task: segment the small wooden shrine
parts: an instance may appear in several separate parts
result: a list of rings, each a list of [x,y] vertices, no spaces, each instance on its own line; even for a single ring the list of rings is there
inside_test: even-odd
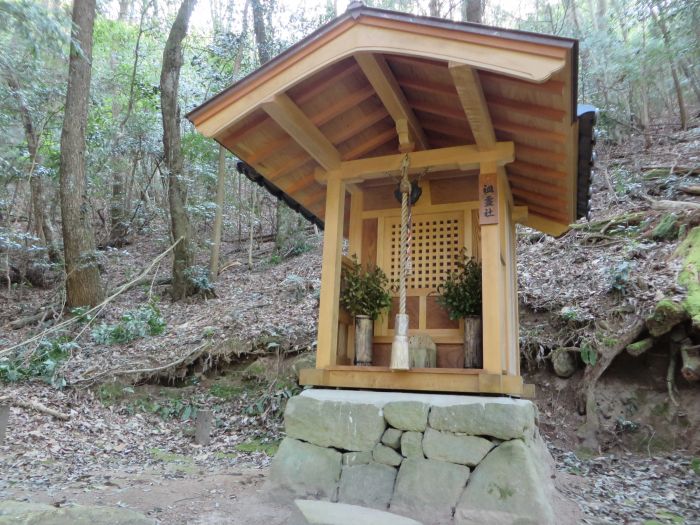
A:
[[[419,391],[499,393],[520,396],[532,393],[520,376],[518,306],[515,255],[515,226],[519,223],[555,236],[564,233],[572,222],[588,213],[594,108],[577,111],[577,41],[569,39],[423,17],[365,7],[356,1],[348,11],[187,115],[201,133],[216,140],[241,159],[240,170],[325,230],[324,237],[316,368],[302,371],[301,383],[318,386]],[[406,282],[406,307],[409,318],[409,334],[428,334],[437,345],[437,367],[395,371],[388,367],[394,330],[394,310],[375,323],[373,366],[353,367],[353,321],[339,305],[342,266],[349,256],[380,266],[392,280],[399,278],[401,205],[394,195],[404,162],[423,193],[412,208],[411,251],[412,271]],[[483,368],[464,369],[462,323],[451,320],[436,300],[436,289],[462,248],[482,262],[483,300]]]

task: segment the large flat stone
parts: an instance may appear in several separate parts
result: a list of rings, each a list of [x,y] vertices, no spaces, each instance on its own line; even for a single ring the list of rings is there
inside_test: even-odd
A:
[[[430,406],[424,403],[417,401],[398,401],[387,403],[384,407],[384,416],[389,425],[395,428],[406,431],[415,431],[420,432],[424,431],[427,425],[428,417]]]
[[[520,438],[531,438],[534,433],[536,421],[536,409],[531,402],[521,400],[515,403],[489,402],[482,399],[483,403],[479,403],[445,406],[433,406],[430,411],[429,424],[433,429],[459,433],[494,437],[505,440]]]
[[[427,458],[465,465],[472,467],[477,465],[495,445],[489,440],[475,436],[460,435],[444,431],[438,431],[428,427],[425,432],[422,444],[423,452]]]
[[[417,432],[409,432],[411,431],[402,433],[401,442],[401,452],[404,457],[416,457],[422,459],[424,458],[424,454],[422,446],[423,433]]]
[[[488,522],[507,525],[534,524],[549,525],[555,523],[553,512],[547,490],[552,481],[543,477],[544,470],[537,465],[538,452],[525,444],[522,440],[517,439],[504,442],[489,453],[474,471],[469,482],[457,505],[455,516],[455,525],[475,525]]]
[[[387,428],[383,435],[381,439],[381,443],[394,449],[399,449],[400,447],[401,437],[403,432],[395,428]]]
[[[378,463],[393,466],[397,466],[401,464],[403,457],[398,452],[391,448],[381,444],[377,444],[373,451],[373,460]]]
[[[272,463],[271,474],[272,483],[297,495],[334,500],[337,494],[338,483],[340,478],[342,454],[335,450],[321,447],[287,437],[281,443]]]
[[[385,510],[389,505],[393,492],[397,469],[390,466],[374,463],[365,465],[352,466],[343,468],[341,475],[338,501],[346,503]]]
[[[367,451],[357,451],[353,452],[347,452],[342,455],[342,466],[351,466],[369,464],[372,460],[372,453]]]
[[[423,525],[416,520],[378,510],[342,503],[333,503],[321,501],[295,500],[296,504],[310,525]]]
[[[147,518],[141,514],[128,509],[119,508],[88,506],[81,506],[57,508],[41,504],[22,502],[6,501],[0,503],[0,525],[147,525],[153,525],[154,521]]]
[[[369,451],[378,443],[386,428],[386,424],[380,409],[376,405],[319,400],[306,396],[301,395],[292,398],[288,401],[284,416],[286,435],[323,447],[331,447],[351,451]]]
[[[451,519],[454,507],[467,482],[470,472],[469,467],[438,461],[414,458],[409,458],[404,460],[399,471],[393,496],[390,506],[391,511],[406,514],[431,524],[448,523]]]

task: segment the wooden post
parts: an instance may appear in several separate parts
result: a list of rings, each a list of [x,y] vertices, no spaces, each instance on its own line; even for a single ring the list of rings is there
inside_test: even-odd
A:
[[[200,445],[207,446],[210,442],[213,417],[213,413],[211,409],[198,409],[197,411],[195,425],[195,442]]]
[[[326,191],[325,221],[323,251],[317,344],[316,368],[320,369],[335,365],[337,361],[338,324],[341,268],[345,195],[345,184],[340,178],[338,173],[333,173],[328,179]]]
[[[350,213],[349,220],[349,254],[356,256],[359,263],[362,264],[363,220],[362,214],[364,207],[363,191],[358,187],[351,195]],[[355,349],[356,345],[355,340],[356,336],[355,331],[356,329],[354,324],[347,327],[347,356],[351,365],[355,360]]]
[[[0,446],[3,445],[9,420],[10,410],[10,405],[0,404]]]
[[[503,359],[505,348],[505,325],[504,320],[505,314],[503,273],[501,257],[501,238],[499,220],[498,206],[502,197],[499,192],[498,177],[496,166],[490,163],[484,163],[481,167],[479,179],[480,212],[479,216],[481,233],[482,291],[483,345],[483,367],[486,373],[493,374],[501,374],[503,369]]]

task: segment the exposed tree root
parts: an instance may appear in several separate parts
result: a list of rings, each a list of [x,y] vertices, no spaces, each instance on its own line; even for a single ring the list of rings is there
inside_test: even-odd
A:
[[[621,329],[621,333],[615,338],[615,344],[611,346],[603,346],[598,348],[598,357],[595,365],[587,367],[577,393],[579,413],[586,414],[586,422],[583,429],[584,446],[595,449],[598,445],[597,435],[600,428],[598,417],[595,393],[597,382],[618,355],[641,335],[645,327],[644,319],[635,316],[627,327]]]

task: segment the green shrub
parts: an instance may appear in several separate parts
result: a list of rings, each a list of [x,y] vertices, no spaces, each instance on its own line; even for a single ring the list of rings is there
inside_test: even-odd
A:
[[[94,341],[99,344],[121,344],[128,343],[136,339],[148,336],[153,336],[162,334],[165,330],[166,324],[159,310],[155,304],[149,302],[149,304],[128,312],[123,315],[119,323],[112,325],[102,323],[92,330],[91,334]]]
[[[391,306],[391,296],[388,285],[388,278],[378,266],[369,265],[365,271],[361,265],[354,256],[351,268],[344,268],[342,275],[342,285],[340,297],[340,303],[352,316],[365,315],[374,320],[378,319],[382,313]]]
[[[457,320],[468,316],[481,315],[482,309],[482,277],[481,264],[473,257],[468,256],[464,248],[455,262],[457,270],[449,273],[438,287],[437,291],[440,295],[437,299],[438,303],[446,309],[451,320]]]
[[[12,357],[0,359],[0,381],[7,382],[15,382],[33,378],[39,378],[57,388],[63,388],[66,384],[65,378],[58,372],[61,364],[70,356],[71,351],[79,349],[79,345],[67,337],[62,336],[57,338],[48,340],[42,340],[35,349],[25,349]]]

